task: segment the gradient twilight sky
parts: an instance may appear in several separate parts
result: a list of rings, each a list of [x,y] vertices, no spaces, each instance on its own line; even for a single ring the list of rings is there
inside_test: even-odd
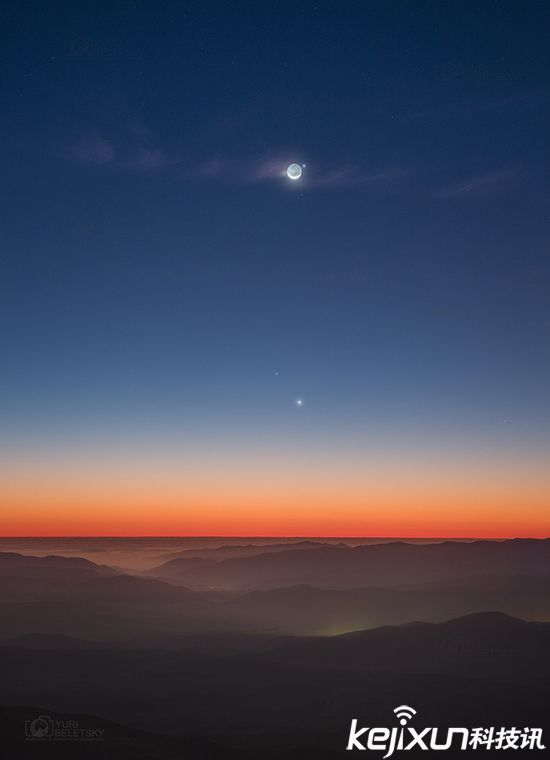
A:
[[[550,150],[550,5],[544,2],[351,1],[337,2],[7,2],[2,13],[2,254],[0,262],[0,502],[2,535],[256,535],[537,536],[550,535]],[[300,182],[280,175],[292,160],[306,165]]]

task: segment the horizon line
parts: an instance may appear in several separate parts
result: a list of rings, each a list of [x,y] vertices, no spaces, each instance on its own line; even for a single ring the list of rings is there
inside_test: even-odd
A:
[[[380,536],[372,535],[317,535],[313,534],[303,535],[271,534],[258,535],[236,534],[99,534],[88,535],[0,535],[0,540],[35,539],[41,540],[62,539],[254,539],[282,539],[303,540],[322,539],[371,540],[422,540],[437,541],[441,540],[468,541],[488,540],[493,541],[516,540],[549,540],[550,536],[520,536],[516,535],[502,536],[457,536],[393,535]]]

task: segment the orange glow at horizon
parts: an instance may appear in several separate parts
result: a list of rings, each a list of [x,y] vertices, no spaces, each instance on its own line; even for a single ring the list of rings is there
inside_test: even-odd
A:
[[[254,445],[254,441],[230,445],[225,439],[216,445],[140,445],[134,441],[108,446],[96,443],[25,450],[0,459],[0,536],[94,536],[133,535],[298,536],[503,537],[525,536],[542,537],[550,535],[550,480],[545,456],[522,452],[492,452],[407,445],[323,447],[306,441],[291,447]]]
[[[35,473],[34,477],[4,477],[0,489],[1,521],[0,534],[4,536],[183,536],[187,535],[244,536],[326,536],[485,537],[501,538],[519,536],[545,537],[550,534],[549,500],[550,488],[539,479],[525,479],[503,473],[493,478],[470,472],[467,477],[443,471],[429,477],[414,468],[343,474],[285,472],[284,476],[272,472],[191,474],[126,472],[123,476],[110,473]]]

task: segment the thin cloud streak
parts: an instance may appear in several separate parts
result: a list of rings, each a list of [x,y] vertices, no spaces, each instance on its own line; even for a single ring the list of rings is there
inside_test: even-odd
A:
[[[150,173],[178,170],[182,179],[189,178],[204,181],[245,185],[272,182],[286,179],[286,170],[289,163],[296,159],[294,151],[289,151],[283,156],[264,156],[252,160],[248,159],[212,157],[198,163],[186,162],[181,155],[171,153],[161,148],[148,145],[135,145],[130,149],[121,150],[115,143],[94,130],[80,137],[71,148],[72,158],[80,163],[123,170]],[[410,176],[412,170],[405,168],[391,168],[366,173],[361,167],[347,164],[335,167],[304,164],[305,169],[301,187],[306,188],[342,188],[361,185],[387,189],[395,182]]]
[[[74,160],[85,164],[122,169],[141,172],[152,172],[172,169],[182,164],[183,160],[181,156],[169,154],[161,148],[144,145],[137,145],[128,150],[121,150],[110,140],[101,135],[98,131],[94,130],[81,136],[72,146],[70,152]]]
[[[78,161],[91,164],[104,165],[112,164],[116,159],[116,153],[114,145],[103,137],[96,131],[93,131],[88,134],[81,136],[73,145],[71,149],[72,156]]]
[[[344,187],[360,185],[387,186],[391,183],[409,176],[412,172],[407,168],[393,168],[367,173],[357,166],[346,165],[338,167],[327,167],[304,164],[303,187],[308,188],[317,188]],[[197,175],[206,179],[218,179],[246,184],[253,184],[285,178],[287,166],[292,161],[287,157],[293,154],[289,151],[286,158],[265,158],[252,162],[213,160],[204,163],[197,169]]]
[[[405,179],[413,174],[411,168],[393,168],[370,173],[366,173],[362,171],[357,167],[344,166],[339,168],[328,170],[323,173],[316,175],[312,178],[312,185],[316,187],[342,187],[360,185],[368,186],[369,185],[389,188],[394,182]]]
[[[514,180],[520,172],[519,167],[505,167],[498,170],[489,171],[476,174],[457,181],[439,189],[435,194],[438,198],[485,198],[494,197],[502,194],[509,190]]]
[[[186,161],[182,156],[152,145],[136,144],[129,148],[121,149],[112,141],[94,130],[79,138],[71,147],[71,155],[77,162],[100,167],[149,174],[175,172],[181,180],[222,183],[232,185],[252,185],[286,180],[286,169],[289,163],[296,158],[295,151],[288,150],[282,155],[242,159],[237,157],[212,157],[197,163]],[[369,172],[357,165],[345,164],[338,166],[309,164],[304,164],[304,174],[299,186],[304,190],[319,189],[343,189],[349,187],[365,187],[381,192],[393,192],[418,173],[409,167],[391,167]],[[519,166],[506,166],[450,181],[432,192],[432,197],[444,199],[463,198],[482,199],[501,195],[509,190],[520,171]]]
[[[193,167],[192,174],[200,179],[225,181],[241,184],[251,184],[281,178],[285,176],[288,160],[280,159],[263,158],[252,161],[233,158],[234,159],[211,158]]]

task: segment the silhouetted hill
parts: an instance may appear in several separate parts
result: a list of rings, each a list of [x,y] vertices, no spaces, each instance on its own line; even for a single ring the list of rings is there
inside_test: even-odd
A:
[[[538,575],[550,576],[550,540],[521,539],[504,541],[446,542],[420,545],[401,542],[352,547],[342,546],[320,547],[314,550],[290,550],[211,562],[204,560],[174,560],[151,570],[149,574],[156,577],[166,577],[196,588],[206,587],[232,590],[275,587],[299,584],[306,584],[327,588],[355,588],[369,586],[389,586],[410,583],[421,583],[481,575]]]
[[[110,574],[114,572],[109,566],[99,565],[89,560],[77,557],[69,557],[58,555],[49,555],[42,557],[32,556],[9,552],[0,553],[0,574],[6,574],[14,572],[29,574],[49,574],[53,575],[58,572],[87,572],[98,574]]]
[[[240,556],[252,556],[260,554],[274,553],[282,551],[316,549],[321,547],[334,546],[346,546],[342,543],[336,544],[328,544],[320,541],[304,540],[296,541],[279,542],[271,544],[247,544],[227,545],[211,548],[211,547],[187,549],[177,552],[168,553],[162,558],[167,562],[177,559],[187,559],[194,558],[211,559],[215,561],[221,561],[225,559]]]
[[[59,635],[37,634],[31,633],[25,635],[19,636],[0,643],[1,646],[7,647],[24,648],[38,650],[59,650],[68,651],[74,649],[86,649],[101,648],[106,645],[101,643],[58,634]]]
[[[258,760],[258,748],[250,745],[244,735],[234,746],[211,741],[207,735],[169,736],[128,727],[92,715],[69,712],[55,712],[43,707],[0,706],[0,732],[3,754],[11,760],[27,760],[35,756],[45,760],[57,760],[61,758],[84,760]],[[24,730],[39,716],[44,716],[56,726],[76,725],[101,736],[99,741],[54,741],[47,739],[28,741]],[[320,746],[309,747],[300,744],[296,747],[288,747],[283,750],[266,746],[261,751],[261,756],[267,760],[276,760],[283,756],[289,760],[331,760],[340,754]]]
[[[55,635],[65,635],[77,638],[88,638],[92,633],[94,639],[120,642],[126,640],[147,639],[161,635],[165,637],[224,625],[215,617],[217,608],[211,595],[198,593],[154,579],[123,575],[100,575],[87,573],[83,576],[70,572],[56,582],[44,577],[40,579],[11,576],[8,583],[0,576],[0,639],[9,639],[29,633]]]
[[[401,586],[342,589],[322,589],[302,584],[275,589],[249,592],[228,598],[227,605],[243,624],[295,633],[333,635],[357,629],[370,628],[387,624],[400,624],[417,619],[433,622],[440,622],[450,618],[493,608],[509,614],[529,619],[550,620],[550,576],[483,576]]]
[[[169,561],[149,571],[145,574],[153,577],[176,582],[181,582],[182,578],[188,576],[192,578],[199,577],[203,574],[207,575],[208,568],[212,568],[218,564],[215,560],[201,557],[181,557]],[[199,590],[204,588],[208,588],[208,584],[199,581],[193,584],[194,588]]]
[[[307,666],[339,669],[392,671],[418,673],[440,673],[489,677],[494,679],[511,677],[532,680],[547,680],[550,675],[550,661],[546,654],[550,649],[550,623],[528,622],[497,612],[484,612],[469,615],[438,624],[417,622],[395,627],[387,626],[366,631],[358,631],[330,638],[289,639],[272,653],[286,663],[290,660]]]
[[[417,708],[416,725],[528,725],[548,728],[547,706],[550,695],[548,652],[550,625],[516,621],[500,614],[488,613],[434,625],[418,623],[400,627],[389,627],[327,639],[307,638],[284,642],[265,650],[235,651],[219,646],[217,651],[171,651],[156,649],[100,650],[45,651],[0,647],[0,701],[43,705],[42,710],[100,715],[107,720],[145,730],[197,738],[190,757],[204,757],[215,748],[223,748],[222,757],[256,756],[294,758],[308,757],[312,748],[344,757],[345,740],[352,716],[361,718],[365,725],[394,725],[393,707],[405,703]],[[157,750],[167,746],[159,740]]]
[[[137,600],[141,603],[148,601],[159,603],[167,601],[178,601],[199,598],[197,594],[180,585],[176,586],[158,580],[121,574],[116,576],[96,578],[88,581],[79,587],[79,593],[88,600],[96,599],[102,602],[111,601],[120,601],[124,603]]]
[[[320,589],[303,584],[240,594],[214,591],[200,592],[149,577],[90,574],[86,569],[84,575],[72,571],[53,581],[47,576],[0,576],[0,639],[12,638],[30,633],[69,636],[121,643],[125,640],[167,642],[184,634],[241,632],[270,634],[333,635],[390,624],[397,625],[419,619],[433,623],[469,613],[493,609],[527,619],[550,620],[550,577],[524,576],[471,577],[404,586],[338,589]]]
[[[37,557],[11,553],[0,553],[0,603],[9,601],[18,602],[38,601],[73,589],[81,583],[91,579],[116,575],[116,571],[104,565],[98,565],[86,559],[53,555],[44,557]]]
[[[55,760],[62,758],[87,760],[91,758],[106,760],[143,760],[147,757],[151,760],[191,760],[197,756],[186,749],[182,740],[173,739],[122,726],[110,721],[86,714],[71,713],[57,713],[43,707],[34,708],[14,706],[15,707],[0,707],[0,732],[3,756],[12,760],[27,760],[31,757],[39,757],[45,760]],[[29,727],[39,716],[45,716],[53,731],[55,726],[77,725],[95,737],[93,740],[56,741],[49,738],[32,738],[32,733]],[[25,729],[31,736],[26,738]]]

